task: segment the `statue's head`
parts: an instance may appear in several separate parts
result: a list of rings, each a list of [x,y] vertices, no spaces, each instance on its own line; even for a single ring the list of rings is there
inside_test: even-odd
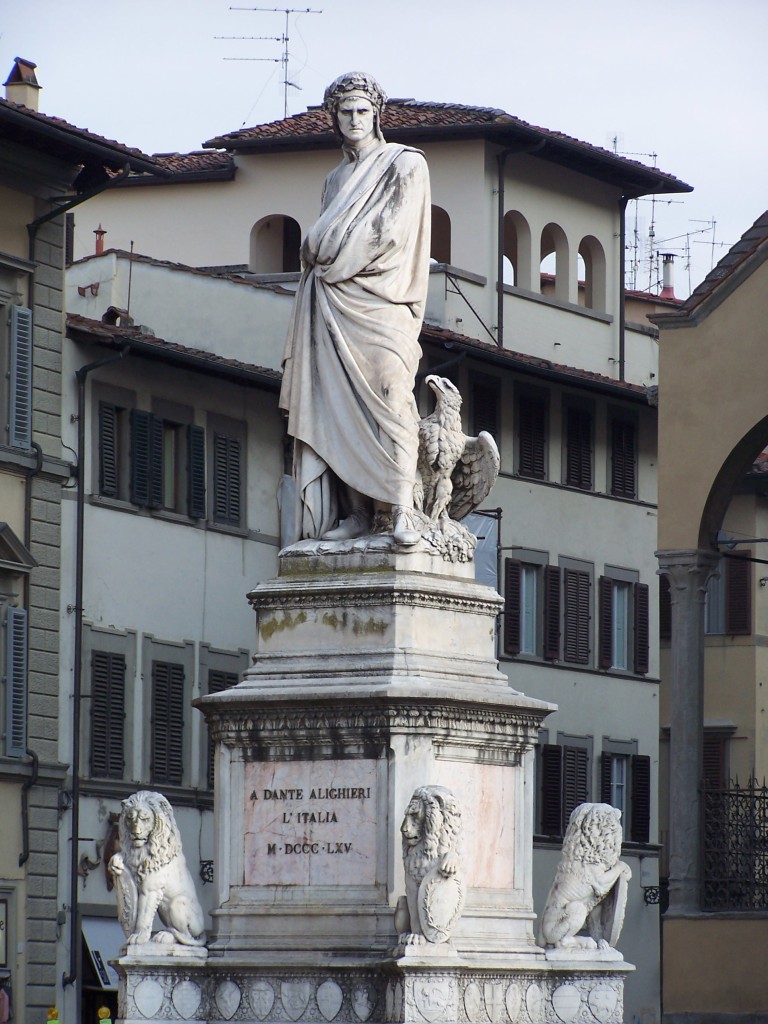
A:
[[[324,94],[323,107],[332,118],[334,130],[339,138],[344,141],[346,137],[339,128],[338,107],[343,102],[346,107],[357,99],[365,100],[373,110],[373,132],[378,140],[383,141],[383,135],[381,129],[381,116],[387,97],[380,85],[372,76],[364,72],[346,72],[329,85]]]

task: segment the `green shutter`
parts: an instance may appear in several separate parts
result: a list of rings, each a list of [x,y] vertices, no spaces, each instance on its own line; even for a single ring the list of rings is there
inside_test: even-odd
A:
[[[599,662],[599,668],[606,670],[610,669],[614,663],[613,641],[613,581],[610,577],[600,576],[598,587]]]
[[[543,615],[544,621],[543,654],[544,659],[552,661],[557,660],[560,655],[560,639],[561,623],[560,606],[561,576],[559,567],[547,564],[544,568],[544,602]]]
[[[26,307],[11,305],[9,356],[10,394],[9,424],[10,428],[10,446],[29,450],[32,439],[32,357],[33,339],[31,310]]]
[[[542,746],[540,759],[541,779],[540,791],[541,795],[541,830],[543,834],[555,836],[562,835],[562,772],[563,748],[558,745],[547,744]]]
[[[563,573],[564,607],[563,622],[564,635],[563,642],[563,657],[565,661],[578,664],[589,664],[590,649],[590,577],[587,571],[564,568]]]
[[[93,650],[91,661],[91,752],[90,763],[92,776],[122,779],[124,772],[125,706],[126,697],[125,688],[126,662],[123,654]]]
[[[205,431],[201,426],[189,425],[187,429],[188,460],[187,471],[188,496],[188,515],[195,519],[205,519],[206,515],[205,447]]]
[[[651,766],[651,758],[646,755],[631,755],[631,769],[632,777],[630,837],[631,841],[639,843],[648,843],[650,839]]]
[[[213,518],[216,523],[234,526],[241,526],[241,488],[242,484],[241,443],[238,438],[214,432],[213,443]]]
[[[546,429],[547,405],[545,399],[528,395],[521,395],[519,399],[518,421],[519,441],[519,475],[543,480],[546,474]]]
[[[569,407],[566,413],[566,430],[567,434],[566,449],[566,485],[588,490],[592,488],[592,416],[589,411],[577,408]]]
[[[184,758],[183,728],[184,724],[184,668],[181,664],[157,661],[152,663],[151,763],[150,768],[153,783],[165,783],[179,785],[183,782]]]
[[[25,756],[27,751],[27,614],[24,608],[9,607],[6,616],[6,755],[16,757]]]
[[[111,403],[101,402],[99,406],[99,492],[102,496],[117,498],[119,493],[118,462],[119,457],[118,420],[118,413],[117,406]]]
[[[631,498],[636,498],[636,427],[634,421],[622,419],[613,419],[611,426],[611,493],[616,496]]]

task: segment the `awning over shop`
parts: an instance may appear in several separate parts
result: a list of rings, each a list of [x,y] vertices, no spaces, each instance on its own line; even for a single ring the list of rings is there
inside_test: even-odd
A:
[[[103,990],[116,991],[118,986],[118,975],[109,962],[118,958],[121,947],[125,945],[125,935],[121,926],[117,920],[109,918],[83,917],[82,922],[83,937],[96,975]]]

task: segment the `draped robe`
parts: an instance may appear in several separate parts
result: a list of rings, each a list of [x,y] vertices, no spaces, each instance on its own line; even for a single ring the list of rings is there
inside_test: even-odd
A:
[[[412,394],[420,353],[418,338],[423,317],[429,271],[430,199],[427,165],[419,151],[378,141],[362,151],[345,150],[345,160],[326,178],[320,216],[302,246],[303,273],[298,288],[287,339],[280,406],[288,411],[288,432],[295,440],[294,474],[299,505],[298,532],[301,537],[319,537],[333,526],[337,515],[336,478],[370,498],[387,504],[411,506],[417,458],[418,414]]]

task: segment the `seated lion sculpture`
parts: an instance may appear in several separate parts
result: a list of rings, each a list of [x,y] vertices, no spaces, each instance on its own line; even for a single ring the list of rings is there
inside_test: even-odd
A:
[[[464,900],[464,887],[457,848],[461,832],[461,811],[453,792],[441,786],[426,786],[415,789],[405,813],[401,828],[406,889],[406,897],[399,900],[395,918],[400,944],[442,943],[448,940],[460,916]]]
[[[205,944],[204,917],[184,856],[179,832],[171,805],[160,793],[140,790],[123,801],[118,827],[121,852],[113,854],[108,867],[115,880],[119,919],[127,938],[128,947],[149,942],[156,911],[165,929],[151,937],[154,942],[201,946]]]
[[[607,804],[599,803],[585,803],[576,807],[570,817],[560,859],[541,919],[540,944],[552,947],[590,949],[607,949],[615,946],[623,923],[630,869],[620,858],[622,840],[621,811]],[[586,924],[589,935],[579,935]]]

